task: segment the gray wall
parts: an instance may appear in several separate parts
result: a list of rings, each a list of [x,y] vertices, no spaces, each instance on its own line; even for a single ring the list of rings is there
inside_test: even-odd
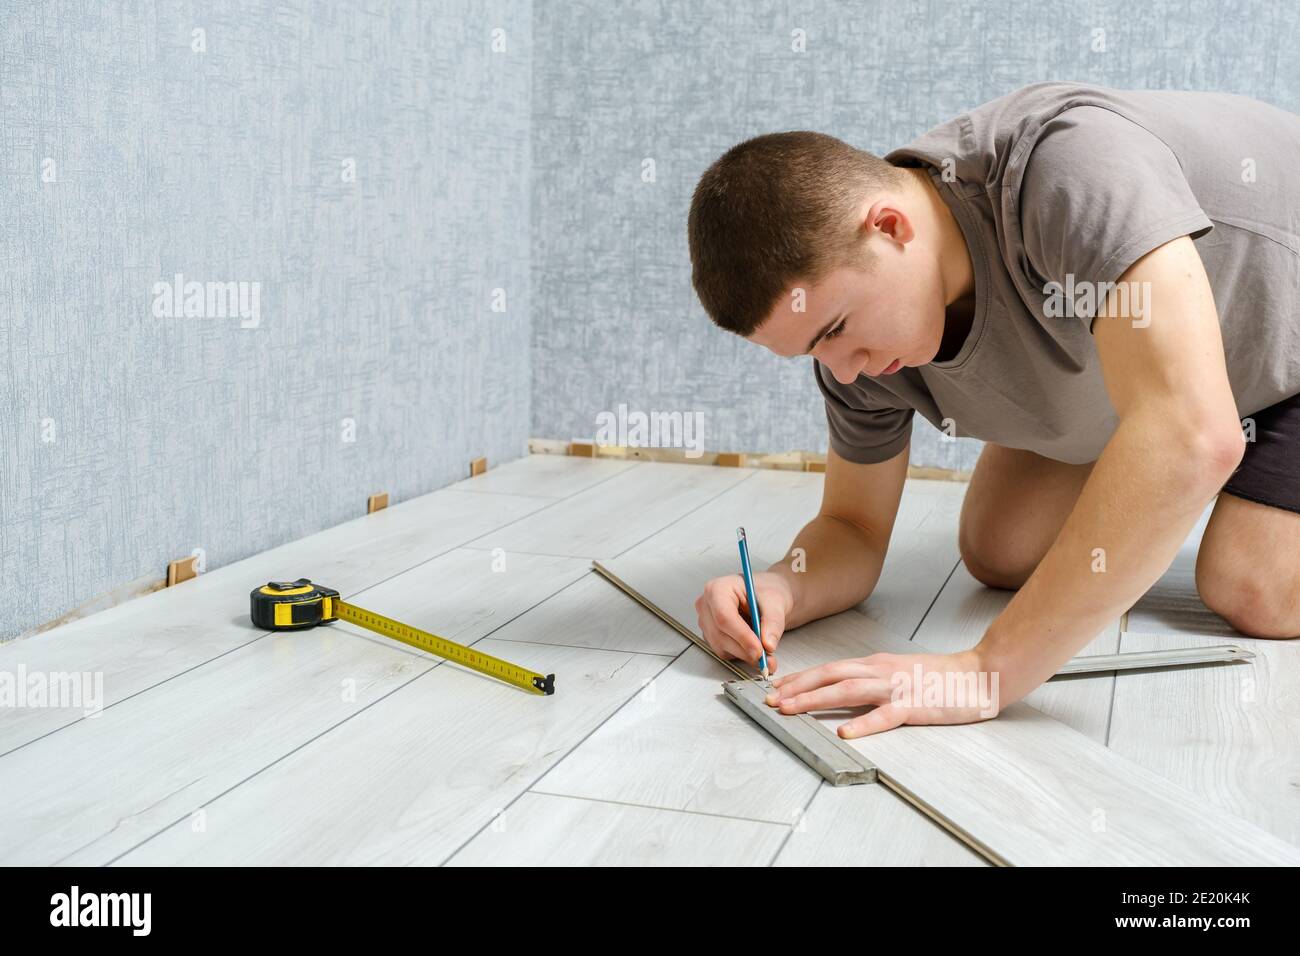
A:
[[[529,128],[532,4],[499,0],[129,2],[69,0],[0,6],[0,243],[0,638],[12,637],[126,581],[161,572],[168,561],[202,548],[212,568],[364,513],[366,495],[381,488],[405,499],[462,477],[473,456],[498,462],[526,453],[529,415]],[[153,286],[178,274],[198,281],[261,282],[260,325],[243,329],[238,318],[156,317]],[[506,52],[491,52],[493,28],[505,30]],[[493,288],[505,289],[506,312],[491,311]],[[206,53],[191,49],[197,28],[206,30]],[[355,158],[355,181],[345,181],[343,162]],[[348,418],[355,421],[355,442],[344,441]]]
[[[635,410],[703,411],[708,448],[758,451],[825,450],[825,419],[808,360],[782,360],[711,326],[690,288],[685,219],[692,189],[703,170],[731,145],[758,133],[790,129],[820,130],[882,154],[942,121],[1029,82],[1068,78],[1118,87],[1207,89],[1243,93],[1300,112],[1300,6],[1289,0],[1248,2],[1078,2],[1034,0],[947,3],[918,0],[815,2],[587,2],[537,3],[535,10],[533,165],[534,370],[533,434],[557,438],[592,436],[596,415],[624,403]],[[918,417],[911,460],[917,464],[970,468],[979,450],[974,441],[948,442]],[[807,53],[791,52],[791,30],[806,30]],[[653,157],[657,182],[642,182],[641,163]],[[1104,30],[1105,52],[1093,51],[1094,29]]]
[[[223,0],[219,2],[70,1],[0,5],[0,244],[0,639],[12,637],[199,548],[215,567],[353,517],[376,489],[404,499],[458,479],[473,456],[501,462],[525,453],[527,437],[592,437],[600,411],[702,412],[708,449],[824,450],[825,423],[807,362],[783,362],[711,327],[691,292],[684,225],[691,189],[706,166],[733,143],[763,131],[812,127],[881,153],[962,110],[1030,81],[1068,77],[1120,86],[1230,89],[1295,109],[1300,103],[1300,10],[1294,4],[991,2],[965,7],[929,2],[579,2],[575,0]],[[177,275],[203,282],[260,283],[259,323],[248,329],[236,318],[156,316],[154,286]],[[970,468],[977,446],[940,442],[922,424],[913,461]],[[807,31],[807,53],[790,52],[792,29]],[[1093,28],[1106,30],[1106,52],[1092,52]],[[493,289],[505,289],[505,312],[492,311]],[[655,182],[641,181],[645,158],[655,160]],[[504,31],[506,51],[492,52],[495,28]],[[205,30],[206,52],[195,52],[193,30]]]

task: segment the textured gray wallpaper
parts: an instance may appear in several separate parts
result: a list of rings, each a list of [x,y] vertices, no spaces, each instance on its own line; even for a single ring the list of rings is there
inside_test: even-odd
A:
[[[917,0],[882,2],[592,2],[536,3],[534,24],[533,217],[533,434],[553,438],[592,437],[599,412],[629,409],[702,413],[707,448],[761,451],[826,450],[825,421],[808,360],[782,360],[713,327],[692,294],[685,224],[692,189],[703,170],[731,145],[758,133],[792,129],[822,130],[880,155],[967,109],[1030,82],[1065,78],[1119,87],[1208,89],[1240,93],[1300,111],[1300,6],[1292,0],[1246,2],[1075,2],[1031,0],[948,3]],[[970,468],[979,450],[973,441],[948,442],[918,417],[911,460],[917,464]],[[796,29],[807,39],[805,53],[792,50]],[[653,160],[654,182],[642,176],[646,159]]]
[[[1284,0],[1244,3],[890,2],[578,2],[574,0],[170,0],[70,0],[0,4],[0,243],[0,639],[11,637],[197,549],[212,568],[358,515],[369,492],[387,490],[400,500],[453,481],[480,454],[497,463],[525,453],[527,437],[592,437],[601,412],[698,414],[707,449],[825,450],[825,421],[807,362],[784,362],[711,327],[691,292],[684,220],[696,178],[728,146],[759,132],[810,127],[881,153],[971,106],[1033,80],[1072,78],[1118,86],[1222,89],[1300,108],[1300,7]],[[914,462],[970,468],[978,446],[942,442],[921,423]]]
[[[167,561],[201,549],[211,568],[364,513],[367,494],[386,489],[400,501],[462,477],[473,456],[499,461],[525,454],[529,419],[529,147],[532,4],[489,0],[136,2],[69,0],[0,5],[0,206],[4,211],[0,292],[0,639],[12,637],[122,583],[163,571]],[[154,287],[183,276],[179,303]]]

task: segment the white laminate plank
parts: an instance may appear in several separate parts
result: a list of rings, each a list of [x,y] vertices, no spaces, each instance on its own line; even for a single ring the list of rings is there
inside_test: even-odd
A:
[[[537,792],[621,802],[665,809],[698,811],[789,825],[796,821],[821,779],[722,697],[720,685],[734,676],[696,648],[692,647],[532,787]]]
[[[883,781],[914,804],[928,808],[976,846],[1003,861],[1019,865],[1300,865],[1300,849],[1229,813],[1021,702],[1006,709],[996,719],[968,725],[905,727],[850,742],[878,767]],[[685,627],[694,625],[693,604],[697,582],[724,572],[732,563],[719,554],[681,555],[676,563],[630,555],[608,561],[612,571]],[[799,642],[784,642],[783,666],[795,669],[842,657],[845,644],[862,646],[862,652],[915,653],[929,649],[900,639],[853,610],[798,628]],[[817,715],[833,731],[847,716],[834,712]]]
[[[5,793],[5,812],[0,817],[0,864],[103,864],[380,699],[434,666],[442,666],[440,659],[343,622],[330,626],[284,633],[255,632],[261,638],[105,710],[100,716],[75,723],[0,757],[0,792]],[[464,644],[472,643],[588,572],[583,559],[517,555],[509,574],[493,571],[488,553],[460,548],[360,594],[357,604]]]
[[[808,809],[793,826],[790,838],[774,862],[774,866],[989,866],[987,862],[952,835],[882,785],[837,787],[822,784]]]
[[[620,650],[676,657],[690,642],[664,623],[652,628],[638,627],[629,629],[609,617],[609,585],[592,571],[575,583],[556,594],[541,605],[493,634],[493,640],[578,646],[609,650]],[[588,568],[586,559],[562,559],[568,561],[578,561]]]
[[[774,824],[527,792],[447,862],[452,866],[763,866],[776,853],[790,828]]]
[[[1116,690],[1109,745],[1115,752],[1183,786],[1210,803],[1254,823],[1291,843],[1300,845],[1300,642],[1250,639],[1235,635],[1231,639],[1252,651],[1256,658],[1245,663],[1130,672],[1120,676]],[[1152,650],[1223,643],[1222,638],[1200,634],[1140,634],[1124,632],[1123,650]]]
[[[479,548],[600,558],[620,553],[731,487],[754,476],[753,470],[646,462],[561,501],[540,512],[479,537],[470,544]]]
[[[665,665],[664,657],[632,653],[484,640],[475,647],[529,668],[556,672],[556,694],[542,698],[450,664],[436,667],[203,806],[204,828],[198,833],[188,815],[116,861],[120,865],[396,865],[441,864],[514,800],[541,774],[624,703]]]
[[[974,647],[980,641],[988,627],[1013,597],[1014,592],[984,587],[960,564],[956,568],[915,635],[915,642],[935,652],[952,653]],[[1101,743],[1105,743],[1115,677],[1113,672],[1055,678],[1033,690],[1025,698],[1026,703]],[[1119,623],[1117,618],[1076,654],[1081,655],[1109,654],[1118,651]]]
[[[1293,843],[1300,844],[1300,642],[1253,639],[1240,634],[1201,603],[1194,582],[1196,555],[1208,515],[1208,509],[1183,545],[1166,574],[1130,613],[1120,650],[1136,651],[1236,643],[1256,654],[1252,661],[1229,665],[1206,665],[1120,674],[1116,690],[1108,745],[1117,752],[1185,787],[1215,805],[1232,812]]]
[[[637,466],[639,462],[542,454],[532,454],[500,466],[490,468],[483,474],[462,480],[450,486],[452,490],[478,492],[504,493],[555,498],[566,498]]]
[[[0,672],[81,673],[102,674],[103,706],[111,705],[263,636],[249,623],[249,592],[268,581],[306,576],[347,596],[549,504],[545,499],[437,491],[209,572],[180,585],[149,594],[30,638],[0,645]],[[84,708],[0,707],[0,754],[83,717]]]

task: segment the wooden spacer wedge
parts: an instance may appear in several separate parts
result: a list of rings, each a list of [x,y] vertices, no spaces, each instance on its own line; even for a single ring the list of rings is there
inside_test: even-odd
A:
[[[181,559],[170,562],[167,569],[166,586],[170,587],[197,576],[197,556],[192,555]]]

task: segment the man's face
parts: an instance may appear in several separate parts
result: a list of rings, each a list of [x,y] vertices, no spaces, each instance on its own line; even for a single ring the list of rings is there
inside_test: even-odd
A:
[[[918,367],[930,363],[939,350],[944,328],[945,306],[937,261],[913,237],[903,243],[893,236],[877,233],[869,238],[875,258],[868,271],[842,266],[811,287],[794,284],[749,339],[786,358],[809,353],[829,369],[839,383],[850,384],[862,373],[872,377],[891,374],[906,366]]]

